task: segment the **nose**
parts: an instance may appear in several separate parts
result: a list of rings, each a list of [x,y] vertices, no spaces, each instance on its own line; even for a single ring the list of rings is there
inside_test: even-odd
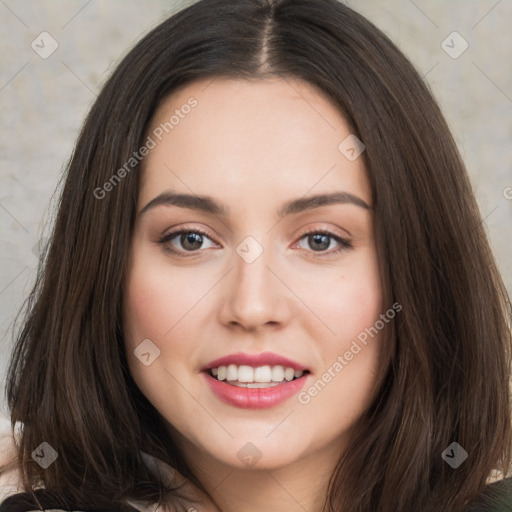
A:
[[[287,288],[279,278],[272,262],[271,251],[263,247],[263,252],[253,261],[249,258],[243,258],[243,252],[233,251],[233,269],[227,277],[228,281],[225,290],[224,298],[220,312],[220,321],[225,325],[238,327],[248,331],[257,331],[263,328],[271,327],[275,328],[282,327],[289,317],[289,305],[287,295]]]

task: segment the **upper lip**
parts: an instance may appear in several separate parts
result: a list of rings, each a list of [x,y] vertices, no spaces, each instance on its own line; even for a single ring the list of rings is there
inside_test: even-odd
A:
[[[201,368],[201,371],[205,371],[213,368],[217,368],[221,366],[227,366],[230,364],[234,364],[238,366],[243,365],[254,367],[267,366],[265,365],[273,366],[280,365],[284,367],[290,367],[297,371],[305,371],[308,369],[299,363],[283,356],[270,352],[264,352],[257,354],[250,354],[239,352],[216,359],[208,363]]]

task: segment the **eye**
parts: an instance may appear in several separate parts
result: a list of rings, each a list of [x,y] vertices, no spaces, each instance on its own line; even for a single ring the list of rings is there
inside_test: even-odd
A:
[[[158,243],[162,246],[164,250],[178,256],[185,257],[194,256],[195,252],[205,248],[203,245],[206,240],[212,241],[210,237],[205,231],[198,229],[180,229],[164,236]],[[320,253],[312,256],[316,258],[336,254],[346,249],[353,249],[352,242],[329,231],[323,230],[314,230],[305,233],[299,238],[299,243],[304,240],[314,253]],[[327,251],[331,246],[337,244],[337,248]],[[176,249],[176,245],[182,246]]]
[[[313,230],[302,235],[299,242],[305,240],[307,245],[312,248],[312,252],[320,253],[320,256],[314,255],[314,257],[321,257],[336,254],[346,249],[352,249],[354,247],[350,241],[331,232],[323,230]],[[333,241],[335,241],[333,245],[338,244],[338,248],[327,251],[331,246]]]
[[[166,235],[160,240],[157,242],[162,246],[165,251],[172,253],[176,255],[186,257],[194,255],[192,254],[184,254],[188,252],[192,253],[201,249],[205,239],[212,241],[207,233],[199,229],[182,229],[170,233]],[[182,247],[180,248],[175,248],[176,242]],[[176,238],[177,240],[173,243]]]

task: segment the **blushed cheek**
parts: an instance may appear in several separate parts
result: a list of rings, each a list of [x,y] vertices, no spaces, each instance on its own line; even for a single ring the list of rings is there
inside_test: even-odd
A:
[[[127,280],[125,309],[125,334],[133,347],[147,338],[154,342],[160,349],[163,355],[172,344],[174,354],[179,353],[183,348],[183,341],[187,336],[192,319],[197,318],[202,314],[205,303],[198,303],[204,293],[203,288],[190,279],[190,274],[171,267],[166,264],[160,264],[153,258],[144,258],[140,256],[135,262],[131,269]]]
[[[177,299],[176,285],[173,281],[170,269],[158,263],[151,255],[145,254],[144,250],[136,248],[128,276],[126,294],[127,303],[126,312],[128,322],[139,335],[161,337],[169,328],[172,324],[172,318]]]
[[[357,270],[350,277],[350,296],[352,313],[356,319],[356,324],[360,330],[373,325],[384,311],[382,283],[378,267],[378,263],[374,247],[370,245],[365,253],[365,257],[360,260]]]
[[[154,304],[155,300],[153,294],[149,293],[142,279],[138,276],[132,274],[129,279],[126,292],[124,314],[125,312],[125,335],[130,344],[135,346],[145,338],[150,336],[147,329],[153,324],[152,317],[155,311]]]
[[[148,266],[138,265],[133,267],[127,281],[124,309],[124,330],[126,349],[132,351],[145,339],[151,340],[159,349],[163,351],[165,334],[173,324],[173,313],[174,309],[172,287],[168,287],[162,279],[158,282],[158,271],[147,272]]]
[[[331,286],[328,293],[316,291],[311,303],[317,305],[319,315],[338,339],[343,343],[355,337],[366,328],[374,324],[383,310],[381,285],[378,277],[369,269],[366,273],[348,276],[338,280],[337,286]]]
[[[384,312],[384,306],[382,300],[382,291],[380,285],[376,280],[368,280],[364,287],[360,286],[355,289],[352,298],[352,304],[351,308],[355,321],[355,325],[359,331],[373,325],[378,319],[380,314]]]
[[[151,400],[156,390],[160,389],[160,384],[165,378],[162,369],[165,364],[165,346],[163,342],[164,338],[163,334],[169,329],[168,323],[172,320],[162,312],[169,297],[164,296],[165,287],[155,287],[154,274],[144,271],[145,265],[131,267],[126,286],[124,309],[124,326],[125,346],[130,373],[143,394]],[[146,366],[135,356],[134,351],[144,340],[149,340],[156,345],[160,351],[159,355],[150,366]],[[173,307],[169,303],[169,308]]]

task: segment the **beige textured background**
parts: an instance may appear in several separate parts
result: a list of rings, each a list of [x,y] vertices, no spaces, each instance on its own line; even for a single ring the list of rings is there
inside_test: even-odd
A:
[[[49,231],[43,227],[49,218],[51,199],[82,122],[102,84],[115,65],[136,41],[171,13],[192,2],[172,0],[0,0],[0,361],[0,388],[2,392],[11,344],[14,317],[35,278],[37,243]],[[512,0],[458,0],[447,2],[440,0],[352,0],[347,3],[383,29],[411,60],[428,81],[444,112],[466,162],[490,240],[508,290],[512,293],[512,33]],[[43,60],[30,45],[45,30],[59,43],[56,51]],[[445,49],[458,54],[466,41],[469,48],[457,58],[453,58],[441,47],[443,40]],[[45,51],[49,48],[50,40],[46,38]],[[449,36],[454,30],[462,36]]]

